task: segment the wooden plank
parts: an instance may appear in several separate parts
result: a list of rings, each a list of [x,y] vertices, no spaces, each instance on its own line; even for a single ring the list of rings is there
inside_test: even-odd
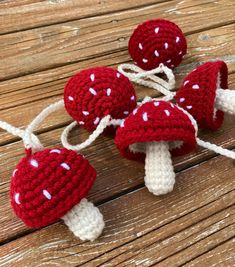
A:
[[[0,23],[0,34],[33,28],[58,23],[80,19],[86,17],[96,16],[112,12],[129,9],[161,2],[163,0],[134,0],[136,1],[126,0],[115,1],[109,0],[104,1],[94,0],[85,0],[81,1],[71,0],[63,1],[65,0],[50,0],[46,1],[38,0],[26,0],[22,1],[1,1],[0,6],[1,21],[5,23]]]
[[[231,172],[233,164],[231,160],[221,157],[217,157],[203,163],[197,168],[191,168],[179,174],[178,181],[179,181],[174,192],[165,196],[160,197],[156,197],[148,193],[146,189],[141,189],[115,199],[100,206],[106,221],[106,228],[104,234],[99,240],[92,243],[86,242],[81,242],[74,238],[64,225],[58,223],[4,245],[1,247],[0,256],[0,264],[3,266],[14,262],[14,266],[30,265],[33,262],[37,262],[38,266],[46,263],[49,264],[67,266],[92,262],[98,265],[121,253],[129,252],[135,248],[135,242],[147,246],[143,241],[158,243],[164,248],[164,241],[171,237],[173,238],[169,242],[174,242],[173,236],[181,231],[185,231],[185,235],[180,234],[181,242],[190,242],[191,229],[186,229],[191,226],[196,236],[194,240],[203,240],[203,237],[209,237],[211,233],[229,226],[229,224],[234,223],[234,217],[231,210],[226,210],[232,214],[226,217],[223,210],[234,204],[235,181],[233,177],[235,173]],[[158,249],[152,250],[152,257],[156,257],[160,255]],[[176,238],[174,247],[172,243],[172,249],[177,252],[178,243]],[[210,225],[215,225],[214,230],[206,231],[207,227],[211,230]],[[220,239],[226,239],[228,235],[223,234]],[[153,239],[145,237],[150,233]],[[210,240],[216,244],[216,240]],[[201,179],[194,179],[199,176]],[[222,224],[217,223],[223,220]],[[184,239],[184,236],[189,238]]]
[[[89,195],[91,199],[97,203],[105,201],[113,197],[130,191],[143,185],[144,169],[143,165],[136,162],[126,160],[120,156],[113,142],[112,138],[101,136],[94,144],[83,151],[83,152],[98,171],[98,177]],[[0,242],[13,237],[19,235],[28,230],[13,214],[10,207],[8,198],[9,184],[10,178],[15,165],[24,154],[22,142],[17,142],[0,147],[0,172],[1,176],[0,187],[0,212],[6,215],[0,218],[0,227],[3,231],[0,234]],[[235,147],[235,127],[235,116],[226,116],[224,126],[212,135],[210,131],[204,131],[199,135],[203,139],[231,149]],[[202,149],[197,149],[195,152],[180,158],[174,158],[175,171],[180,171],[191,166],[193,166],[212,156],[212,152]],[[60,135],[63,129],[57,129],[38,136],[46,147],[55,147],[60,146]],[[76,143],[86,139],[87,133],[83,130],[79,128],[72,132],[71,139],[71,143]],[[109,178],[112,173],[112,179]],[[177,184],[179,180],[177,177]]]
[[[235,238],[232,238],[232,239],[219,246],[205,254],[199,257],[185,265],[185,266],[189,267],[212,266],[233,266],[235,261],[235,256],[234,258],[235,252]]]
[[[121,247],[118,251],[114,250],[107,255],[104,255],[82,266],[88,266],[91,264],[95,266],[99,264],[101,266],[156,266],[182,266],[187,262],[208,251],[234,236],[235,225],[234,224],[235,221],[234,206],[233,206],[214,214],[210,214],[210,217],[199,220],[198,218],[195,220],[196,213],[201,213],[202,211],[193,212],[189,220],[189,216],[187,215],[177,220],[178,226],[178,232],[172,235],[169,235],[169,229],[174,226],[177,226],[175,221],[160,228],[160,233],[158,233],[159,229],[129,243]],[[166,231],[165,235],[161,232],[164,230]],[[166,232],[167,234],[167,238],[165,238]]]
[[[0,83],[0,97],[1,107],[0,118],[11,123],[16,126],[23,127],[47,105],[56,101],[63,92],[64,85],[69,76],[70,76],[79,69],[100,65],[110,65],[115,66],[128,60],[127,52],[120,54],[113,54],[108,57],[101,57],[103,58],[83,62],[83,64],[77,64],[34,74],[18,78]],[[177,76],[177,87],[182,80],[182,76],[186,75],[195,65],[204,61],[218,59],[224,59],[228,64],[230,72],[235,72],[235,57],[227,56],[227,53],[235,54],[235,48],[229,40],[230,36],[231,25],[200,33],[200,39],[197,34],[189,35],[189,49],[190,53],[185,59],[182,64],[178,69]],[[43,123],[40,128],[44,131],[52,127],[67,124],[70,120],[67,114],[62,110],[49,122]],[[140,87],[136,87],[138,96],[141,98],[146,95],[157,96],[156,91]],[[0,132],[0,140],[6,143],[16,139],[4,132]],[[227,40],[222,46],[216,45],[225,39]],[[201,51],[204,51],[204,57],[200,58]],[[210,36],[209,41],[202,36]],[[235,87],[232,83],[231,88]]]
[[[127,43],[130,35],[136,25],[146,20],[158,17],[169,18],[178,23],[182,29],[187,34],[204,30],[206,24],[208,28],[231,23],[235,20],[231,9],[234,8],[233,0],[221,1],[201,1],[199,4],[194,2],[188,1],[177,1],[173,2],[168,2],[147,7],[125,11],[112,15],[112,19],[110,22],[110,15],[100,16],[97,17],[74,21],[70,23],[50,26],[23,32],[6,35],[0,37],[1,49],[1,58],[0,79],[4,80],[64,65],[66,65],[119,51],[127,50]],[[230,26],[229,28],[224,28],[222,34],[227,34],[228,38],[226,39],[215,31],[215,35],[209,36],[197,35],[198,41],[205,44],[209,44],[211,49],[223,50],[223,46],[230,44],[228,52],[231,56],[230,50],[233,50],[234,34],[234,27]],[[198,48],[193,45],[194,49],[201,58],[206,54],[207,49],[197,50]],[[176,10],[172,10],[172,5],[176,5]],[[211,44],[213,40],[218,42]],[[189,17],[188,12],[191,12]]]

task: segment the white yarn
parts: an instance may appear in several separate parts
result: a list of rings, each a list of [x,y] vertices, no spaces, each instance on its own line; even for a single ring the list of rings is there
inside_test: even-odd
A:
[[[160,195],[168,193],[172,191],[175,183],[175,175],[171,158],[171,155],[169,151],[169,144],[166,142],[151,142],[146,144],[145,172],[145,184],[149,191],[156,195]]]
[[[13,126],[4,121],[0,121],[0,128],[7,131],[7,132],[19,137],[23,139],[25,135],[25,130],[20,129]],[[40,151],[43,147],[38,138],[32,133],[31,132],[30,136],[32,140],[32,147],[34,148],[38,148]]]
[[[158,65],[160,66],[150,71],[145,71],[137,66],[132,64],[122,64],[118,66],[118,71],[120,72],[134,82],[154,89],[158,91],[172,99],[175,96],[169,91],[175,88],[175,78],[173,73],[171,69],[162,64]],[[163,73],[167,76],[168,82],[154,75],[159,73]]]
[[[63,107],[64,107],[64,101],[62,100],[59,101],[54,103],[50,105],[41,111],[33,120],[27,127],[24,134],[23,139],[26,148],[27,147],[33,147],[37,150],[41,149],[40,148],[39,146],[38,148],[32,139],[32,133],[37,126],[48,116],[53,112]]]
[[[215,104],[216,108],[221,110],[232,115],[235,115],[235,90],[231,90],[227,89],[226,90],[222,89],[217,89],[216,92],[216,100]]]
[[[61,141],[63,145],[65,148],[77,151],[79,151],[87,147],[91,144],[98,138],[100,134],[102,134],[105,128],[110,125],[117,126],[121,125],[121,123],[125,120],[119,119],[111,119],[111,117],[112,116],[108,115],[103,118],[100,121],[96,129],[90,135],[87,140],[80,144],[75,145],[71,145],[68,141],[68,136],[70,132],[74,127],[78,125],[77,122],[73,122],[64,129],[61,136]]]
[[[231,151],[227,149],[225,149],[221,147],[216,145],[209,142],[204,141],[198,138],[196,138],[197,142],[198,145],[202,147],[206,148],[219,154],[230,158],[235,159],[235,151]]]
[[[65,215],[62,218],[64,222],[69,228],[73,233],[75,236],[79,237],[82,241],[88,240],[93,241],[100,236],[104,228],[105,224],[103,219],[103,215],[100,213],[99,209],[86,199],[85,198],[81,200],[79,204],[75,206]]]

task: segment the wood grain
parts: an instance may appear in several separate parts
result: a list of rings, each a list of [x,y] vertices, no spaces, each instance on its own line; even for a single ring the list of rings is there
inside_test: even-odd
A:
[[[199,4],[194,4],[190,1],[176,1],[157,4],[147,7],[129,10],[110,15],[99,16],[76,21],[66,24],[49,26],[24,32],[16,33],[0,37],[2,62],[0,70],[0,79],[7,79],[63,65],[81,61],[119,51],[126,50],[129,37],[135,26],[146,19],[152,19],[158,17],[164,17],[168,18],[169,14],[174,21],[179,24],[183,31],[187,34],[191,32],[200,31],[205,27],[205,22],[208,28],[231,23],[235,20],[232,11],[234,7],[233,0],[225,1],[201,1],[203,4],[203,10]],[[225,38],[218,37],[219,41],[216,45],[223,49],[227,42],[234,38],[234,26],[227,32],[229,35],[224,45]],[[203,43],[210,43],[212,38],[206,36],[207,42]],[[205,54],[205,50],[200,50],[201,57]],[[177,7],[172,11],[172,6]],[[3,67],[7,64],[8,68]],[[226,33],[226,27],[223,31]],[[188,14],[190,9],[190,17]],[[192,19],[195,23],[191,23]]]
[[[1,247],[0,258],[1,267],[14,261],[14,266],[20,266],[30,264],[33,260],[39,266],[46,262],[50,264],[68,266],[76,263],[80,265],[89,262],[89,266],[96,266],[114,258],[118,255],[127,253],[141,246],[148,248],[147,244],[159,244],[162,249],[159,254],[159,247],[153,247],[149,260],[154,259],[168,257],[169,251],[163,249],[170,241],[172,255],[178,251],[178,238],[185,239],[192,245],[207,237],[227,227],[228,233],[221,235],[221,240],[210,239],[214,245],[228,239],[234,233],[234,210],[228,209],[234,205],[235,182],[231,168],[233,164],[231,160],[217,157],[201,164],[196,168],[191,168],[178,174],[178,182],[174,192],[162,197],[156,197],[148,193],[146,189],[142,188],[103,204],[100,208],[104,215],[106,222],[106,228],[103,236],[92,244],[88,242],[80,242],[72,236],[63,224],[59,223],[23,237]],[[205,250],[209,250],[212,246],[208,246]],[[212,216],[211,221],[207,219]],[[189,254],[187,260],[191,259]]]
[[[235,169],[234,161],[200,148],[187,156],[174,159],[174,166],[177,173],[176,189],[170,194],[160,197],[152,196],[143,185],[144,165],[122,158],[114,145],[112,137],[102,136],[91,146],[83,152],[98,171],[98,177],[88,197],[99,206],[105,218],[106,226],[104,234],[94,243],[82,242],[75,238],[61,222],[52,225],[36,231],[28,228],[12,213],[9,201],[9,182],[13,168],[24,154],[22,143],[19,139],[0,130],[0,266],[104,266],[200,266],[233,266],[235,262],[234,236],[235,228],[235,183],[234,179]],[[188,53],[180,66],[175,70],[178,87],[186,74],[198,65],[209,60],[225,60],[229,67],[229,86],[235,89],[235,53],[234,38],[235,34],[234,19],[235,6],[232,0],[183,1],[179,0],[138,0],[134,1],[88,0],[81,1],[69,0],[31,0],[13,1],[5,0],[0,2],[0,46],[1,50],[0,79],[0,118],[20,127],[25,127],[41,109],[62,97],[64,85],[69,77],[79,70],[99,65],[116,67],[120,64],[130,61],[127,49],[127,43],[131,32],[137,24],[148,19],[161,17],[175,21],[187,35],[188,45]],[[63,128],[72,120],[63,109],[48,118],[37,131],[42,142],[48,147],[61,146],[59,139]],[[226,116],[223,126],[217,132],[200,131],[199,135],[203,139],[230,149],[235,149],[235,116]],[[87,138],[88,132],[77,127],[72,133],[70,139],[72,143],[78,143]],[[137,96],[141,100],[145,95],[160,96],[156,91],[136,85]]]
[[[23,30],[37,27],[59,23],[87,17],[94,17],[99,15],[122,10],[134,8],[140,6],[151,5],[149,4],[161,2],[163,0],[134,0],[136,1],[126,0],[115,1],[109,0],[102,1],[96,0],[85,0],[81,1],[71,0],[49,0],[45,1],[39,0],[26,0],[22,1],[1,1],[0,6],[1,23],[0,24],[0,33],[5,33]]]

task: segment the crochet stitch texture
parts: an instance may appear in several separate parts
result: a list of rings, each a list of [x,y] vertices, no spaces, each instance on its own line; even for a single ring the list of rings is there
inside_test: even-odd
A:
[[[65,86],[64,93],[64,101],[66,110],[81,126],[89,131],[95,130],[101,119],[107,115],[111,115],[112,119],[122,119],[129,115],[136,106],[136,96],[134,88],[129,79],[114,69],[105,67],[97,67],[81,71],[72,77]]]
[[[96,171],[83,156],[74,151],[65,149],[53,148],[55,149],[46,149],[32,154],[30,149],[27,151],[27,155],[19,162],[14,171],[11,180],[10,196],[11,200],[11,204],[17,216],[22,219],[27,226],[35,228],[43,227],[55,222],[63,216],[82,200],[86,196],[96,177]]]
[[[222,61],[215,62],[208,62],[199,66],[193,71],[186,76],[182,84],[175,97],[177,104],[189,112],[195,119],[200,127],[215,130],[219,128],[223,122],[224,116],[224,112],[220,110],[216,110],[215,108],[216,92],[217,88],[225,89],[228,88],[228,71],[226,63]]]
[[[180,141],[180,146],[176,145],[176,143],[172,143],[171,154],[175,156],[183,155],[190,152],[195,149],[196,143],[195,135],[196,135],[195,129],[188,115],[176,106],[171,103],[164,101],[151,101],[145,103],[137,109],[134,110],[125,121],[124,124],[119,127],[116,133],[115,142],[121,154],[125,157],[132,160],[144,161],[145,157],[145,152],[132,149],[131,151],[130,146],[133,144],[164,141],[171,142]]]
[[[129,52],[132,58],[136,63],[139,67],[145,70],[150,70],[156,68],[161,63],[170,68],[174,68],[180,64],[187,50],[187,45],[186,40],[183,33],[179,27],[174,23],[170,21],[162,19],[156,19],[147,21],[139,25],[134,31],[130,38],[128,46]]]

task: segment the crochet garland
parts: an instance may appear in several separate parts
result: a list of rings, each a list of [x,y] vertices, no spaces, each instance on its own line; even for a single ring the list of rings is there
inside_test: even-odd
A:
[[[103,216],[95,206],[86,199],[87,194],[96,179],[96,171],[82,154],[76,153],[88,146],[102,133],[116,132],[115,143],[121,154],[128,159],[145,162],[145,183],[150,192],[156,195],[166,194],[174,189],[175,177],[171,156],[184,155],[193,151],[197,145],[207,148],[225,156],[235,159],[235,152],[227,150],[198,138],[198,126],[215,130],[222,126],[224,112],[235,114],[235,92],[228,89],[228,72],[226,64],[221,61],[204,63],[186,76],[178,92],[171,92],[175,87],[175,79],[172,69],[180,64],[187,49],[186,40],[181,30],[175,23],[161,19],[144,22],[135,29],[130,39],[128,47],[130,55],[137,65],[125,64],[118,66],[118,70],[106,67],[97,67],[81,71],[73,76],[65,86],[63,99],[50,105],[40,112],[24,130],[19,129],[5,122],[0,121],[0,127],[13,134],[22,138],[25,146],[26,156],[21,159],[12,174],[10,191],[11,205],[16,214],[27,226],[35,228],[43,227],[62,219],[72,232],[82,240],[94,240],[102,233],[104,226]],[[33,131],[50,113],[54,112],[63,106],[75,121],[66,127],[61,135],[61,141],[64,148],[45,149]],[[141,102],[137,104],[135,91],[131,81],[158,90],[165,96],[160,100],[147,97]],[[68,142],[69,132],[78,125],[91,132],[87,140],[80,144],[72,145]],[[166,74],[164,80],[161,74]]]

